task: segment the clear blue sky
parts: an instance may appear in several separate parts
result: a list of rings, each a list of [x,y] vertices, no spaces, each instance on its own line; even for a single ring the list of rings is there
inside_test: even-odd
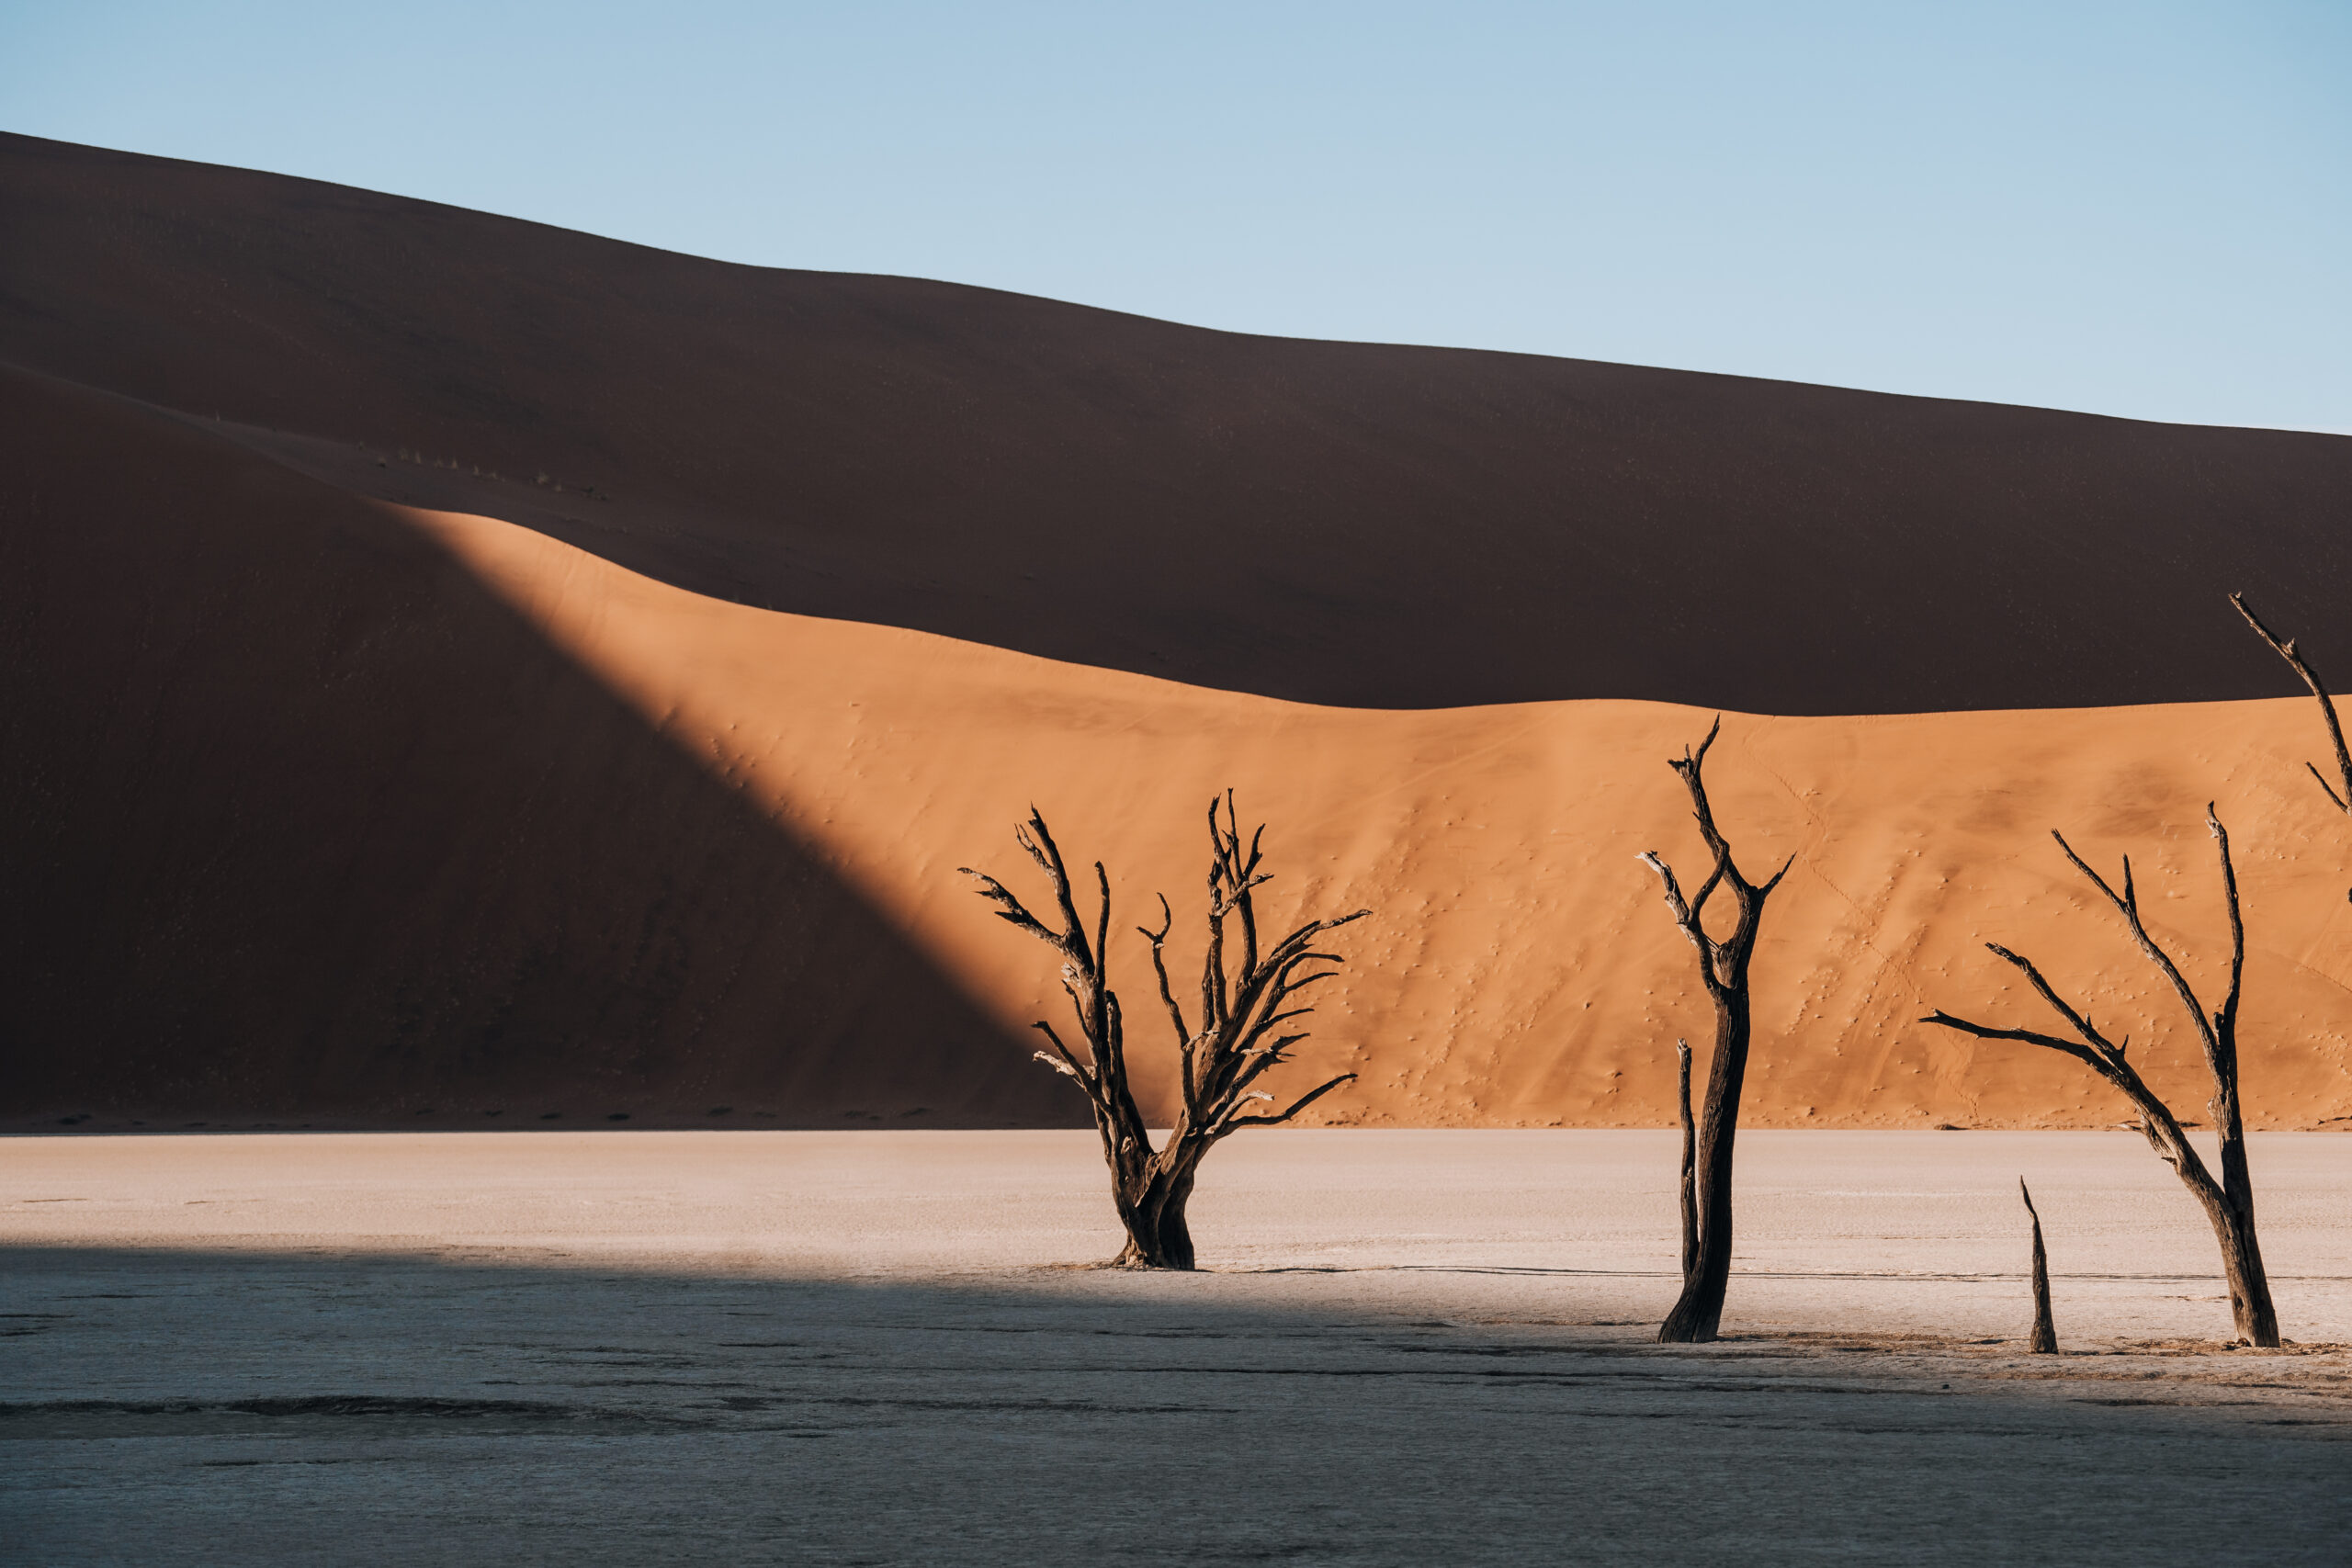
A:
[[[741,262],[951,278],[1240,331],[1500,348],[2188,421],[2352,431],[2352,0],[1974,0],[1971,3],[1326,4],[510,4],[0,0],[0,127],[38,135],[343,181]]]

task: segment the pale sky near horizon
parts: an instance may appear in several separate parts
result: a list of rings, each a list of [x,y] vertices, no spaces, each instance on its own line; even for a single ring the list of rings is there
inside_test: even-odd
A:
[[[1981,0],[1974,4],[1683,1],[1648,5],[1119,4],[403,4],[0,0],[0,129],[389,190],[737,262],[942,277],[1244,332],[1516,350],[2168,420],[2352,431],[2352,0]]]

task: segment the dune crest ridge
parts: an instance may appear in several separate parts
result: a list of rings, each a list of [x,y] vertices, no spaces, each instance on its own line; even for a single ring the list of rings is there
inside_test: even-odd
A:
[[[1603,700],[1402,712],[1320,707],[1196,688],[894,629],[751,609],[657,583],[527,529],[475,515],[416,512],[411,518],[717,778],[775,818],[1012,1029],[1061,1004],[1031,944],[990,919],[955,866],[1026,872],[1009,830],[1034,800],[1074,859],[1103,858],[1114,875],[1114,979],[1127,990],[1141,1091],[1166,1097],[1143,942],[1129,929],[1168,894],[1182,937],[1200,894],[1208,795],[1233,786],[1246,819],[1270,821],[1272,917],[1372,905],[1296,1074],[1352,1068],[1363,1077],[1306,1118],[1330,1125],[1655,1125],[1672,1118],[1673,1036],[1709,1037],[1704,998],[1638,851],[1654,848],[1688,868],[1701,852],[1666,758],[1703,733],[1707,712],[1668,705]],[[1709,773],[1721,821],[1756,864],[1794,852],[1798,865],[1770,907],[1756,964],[1757,1040],[1747,1120],[1785,1126],[2101,1126],[2119,1120],[2122,1103],[2051,1053],[1953,1040],[1912,1021],[1934,1004],[2041,1025],[2039,1006],[1980,945],[1994,939],[2030,953],[2080,1003],[2131,1032],[2152,1081],[2191,1118],[2204,1097],[2193,1038],[2120,927],[2088,903],[2047,834],[2055,826],[2102,865],[2130,852],[2163,937],[2201,976],[2222,950],[2222,909],[2201,805],[2216,798],[2237,842],[2249,931],[2245,1087],[2251,1126],[2311,1127],[2352,1116],[2352,964],[2345,960],[2352,840],[2301,770],[2321,737],[2307,699],[1841,718],[1729,716]]]
[[[2247,589],[2285,625],[2352,639],[2352,546],[2340,524],[2352,491],[2352,437],[2188,426],[1554,357],[1231,333],[946,282],[729,265],[351,187],[0,134],[0,358],[187,415],[277,462],[375,500],[505,517],[695,592],[808,615],[906,626],[1073,661],[1300,701],[1395,709],[1600,696],[1722,705],[1757,713],[1855,714],[2256,698],[2283,692],[2270,656],[2210,604],[2216,586]]]

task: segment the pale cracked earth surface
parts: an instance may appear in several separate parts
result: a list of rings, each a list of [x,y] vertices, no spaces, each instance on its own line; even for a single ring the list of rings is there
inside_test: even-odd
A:
[[[0,1141],[0,1559],[13,1564],[656,1563],[2343,1562],[2352,1524],[2352,1136],[2273,1134],[2254,1147],[2266,1244],[2290,1351],[2230,1350],[2211,1233],[2175,1180],[2134,1136],[2092,1134],[1759,1132],[1741,1141],[1741,1241],[1723,1344],[1667,1350],[1649,1337],[1673,1294],[1673,1134],[1650,1132],[1286,1132],[1241,1136],[1212,1156],[1194,1211],[1204,1273],[1151,1277],[1065,1268],[1115,1248],[1091,1134],[600,1134],[17,1138]],[[2063,1356],[2027,1357],[2021,1173],[2032,1181],[2049,1230]]]

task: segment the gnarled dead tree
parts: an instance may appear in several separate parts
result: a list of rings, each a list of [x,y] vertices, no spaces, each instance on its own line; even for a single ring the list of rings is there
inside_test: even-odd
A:
[[[2021,1176],[2020,1193],[2031,1223],[2031,1286],[2035,1313],[2029,1346],[2030,1353],[2056,1353],[2057,1346],[2050,1293],[2046,1250],[2038,1214],[2026,1184]]]
[[[1682,1292],[1658,1332],[1660,1343],[1710,1342],[1717,1337],[1733,1248],[1732,1200],[1733,1151],[1750,1038],[1748,970],[1765,902],[1792,864],[1793,857],[1762,885],[1749,884],[1735,864],[1732,848],[1714,822],[1702,778],[1703,761],[1721,730],[1719,716],[1697,750],[1669,761],[1691,796],[1696,822],[1714,863],[1694,895],[1686,898],[1674,872],[1654,851],[1640,856],[1659,876],[1676,923],[1697,951],[1702,981],[1716,1013],[1715,1043],[1698,1134],[1695,1179],[1698,1200],[1696,1255],[1686,1262]],[[1729,891],[1735,908],[1734,929],[1721,941],[1709,934],[1702,921],[1707,902],[1719,889]]]
[[[1229,791],[1208,813],[1212,853],[1197,1029],[1189,1023],[1170,981],[1165,947],[1174,919],[1163,896],[1160,929],[1136,928],[1148,941],[1159,994],[1180,1055],[1182,1100],[1165,1144],[1156,1150],[1130,1088],[1121,1006],[1105,971],[1110,902],[1107,875],[1101,862],[1094,864],[1100,905],[1091,941],[1078,913],[1063,856],[1037,810],[1015,832],[1016,840],[1053,882],[1058,931],[1035,917],[1001,882],[966,867],[1002,919],[1048,943],[1063,957],[1062,983],[1073,1006],[1078,1039],[1073,1046],[1043,1020],[1034,1024],[1052,1044],[1036,1058],[1074,1079],[1087,1094],[1113,1180],[1114,1202],[1128,1239],[1114,1266],[1191,1270],[1196,1259],[1185,1213],[1200,1163],[1211,1146],[1239,1129],[1284,1123],[1356,1074],[1336,1076],[1276,1111],[1274,1097],[1257,1085],[1308,1036],[1306,1028],[1283,1029],[1315,1010],[1297,998],[1311,987],[1336,975],[1340,957],[1317,949],[1317,937],[1369,915],[1369,909],[1307,922],[1262,948],[1252,894],[1271,877],[1261,870],[1263,825],[1243,845]]]
[[[2230,593],[2230,602],[2258,635],[2288,663],[2317,699],[2335,752],[2338,774],[2343,785],[2341,794],[2314,765],[2307,762],[2307,768],[2338,810],[2352,813],[2352,750],[2348,749],[2332,696],[2323,681],[2301,652],[2296,639],[2281,639],[2253,611],[2241,593]]]
[[[2245,940],[2227,832],[2209,802],[2206,822],[2217,844],[2232,940],[2227,991],[2220,1006],[2208,1013],[2177,964],[2150,935],[2143,922],[2127,856],[2120,892],[2083,861],[2059,833],[2052,834],[2069,861],[2122,916],[2134,941],[2168,982],[2195,1025],[2215,1088],[2210,1107],[2219,1134],[2222,1178],[2216,1182],[2176,1118],[2127,1059],[2128,1036],[2112,1043],[2080,1010],[2063,998],[2030,961],[1996,942],[1987,949],[2018,972],[2077,1036],[2071,1040],[2027,1029],[1998,1028],[1969,1021],[1939,1010],[1921,1020],[1983,1039],[2026,1042],[2075,1057],[2123,1093],[2138,1113],[2140,1130],[2204,1209],[2219,1241],[2235,1329],[2240,1338],[2258,1347],[2278,1347],[2278,1328],[2259,1250],[2238,1089],[2237,1022]]]

